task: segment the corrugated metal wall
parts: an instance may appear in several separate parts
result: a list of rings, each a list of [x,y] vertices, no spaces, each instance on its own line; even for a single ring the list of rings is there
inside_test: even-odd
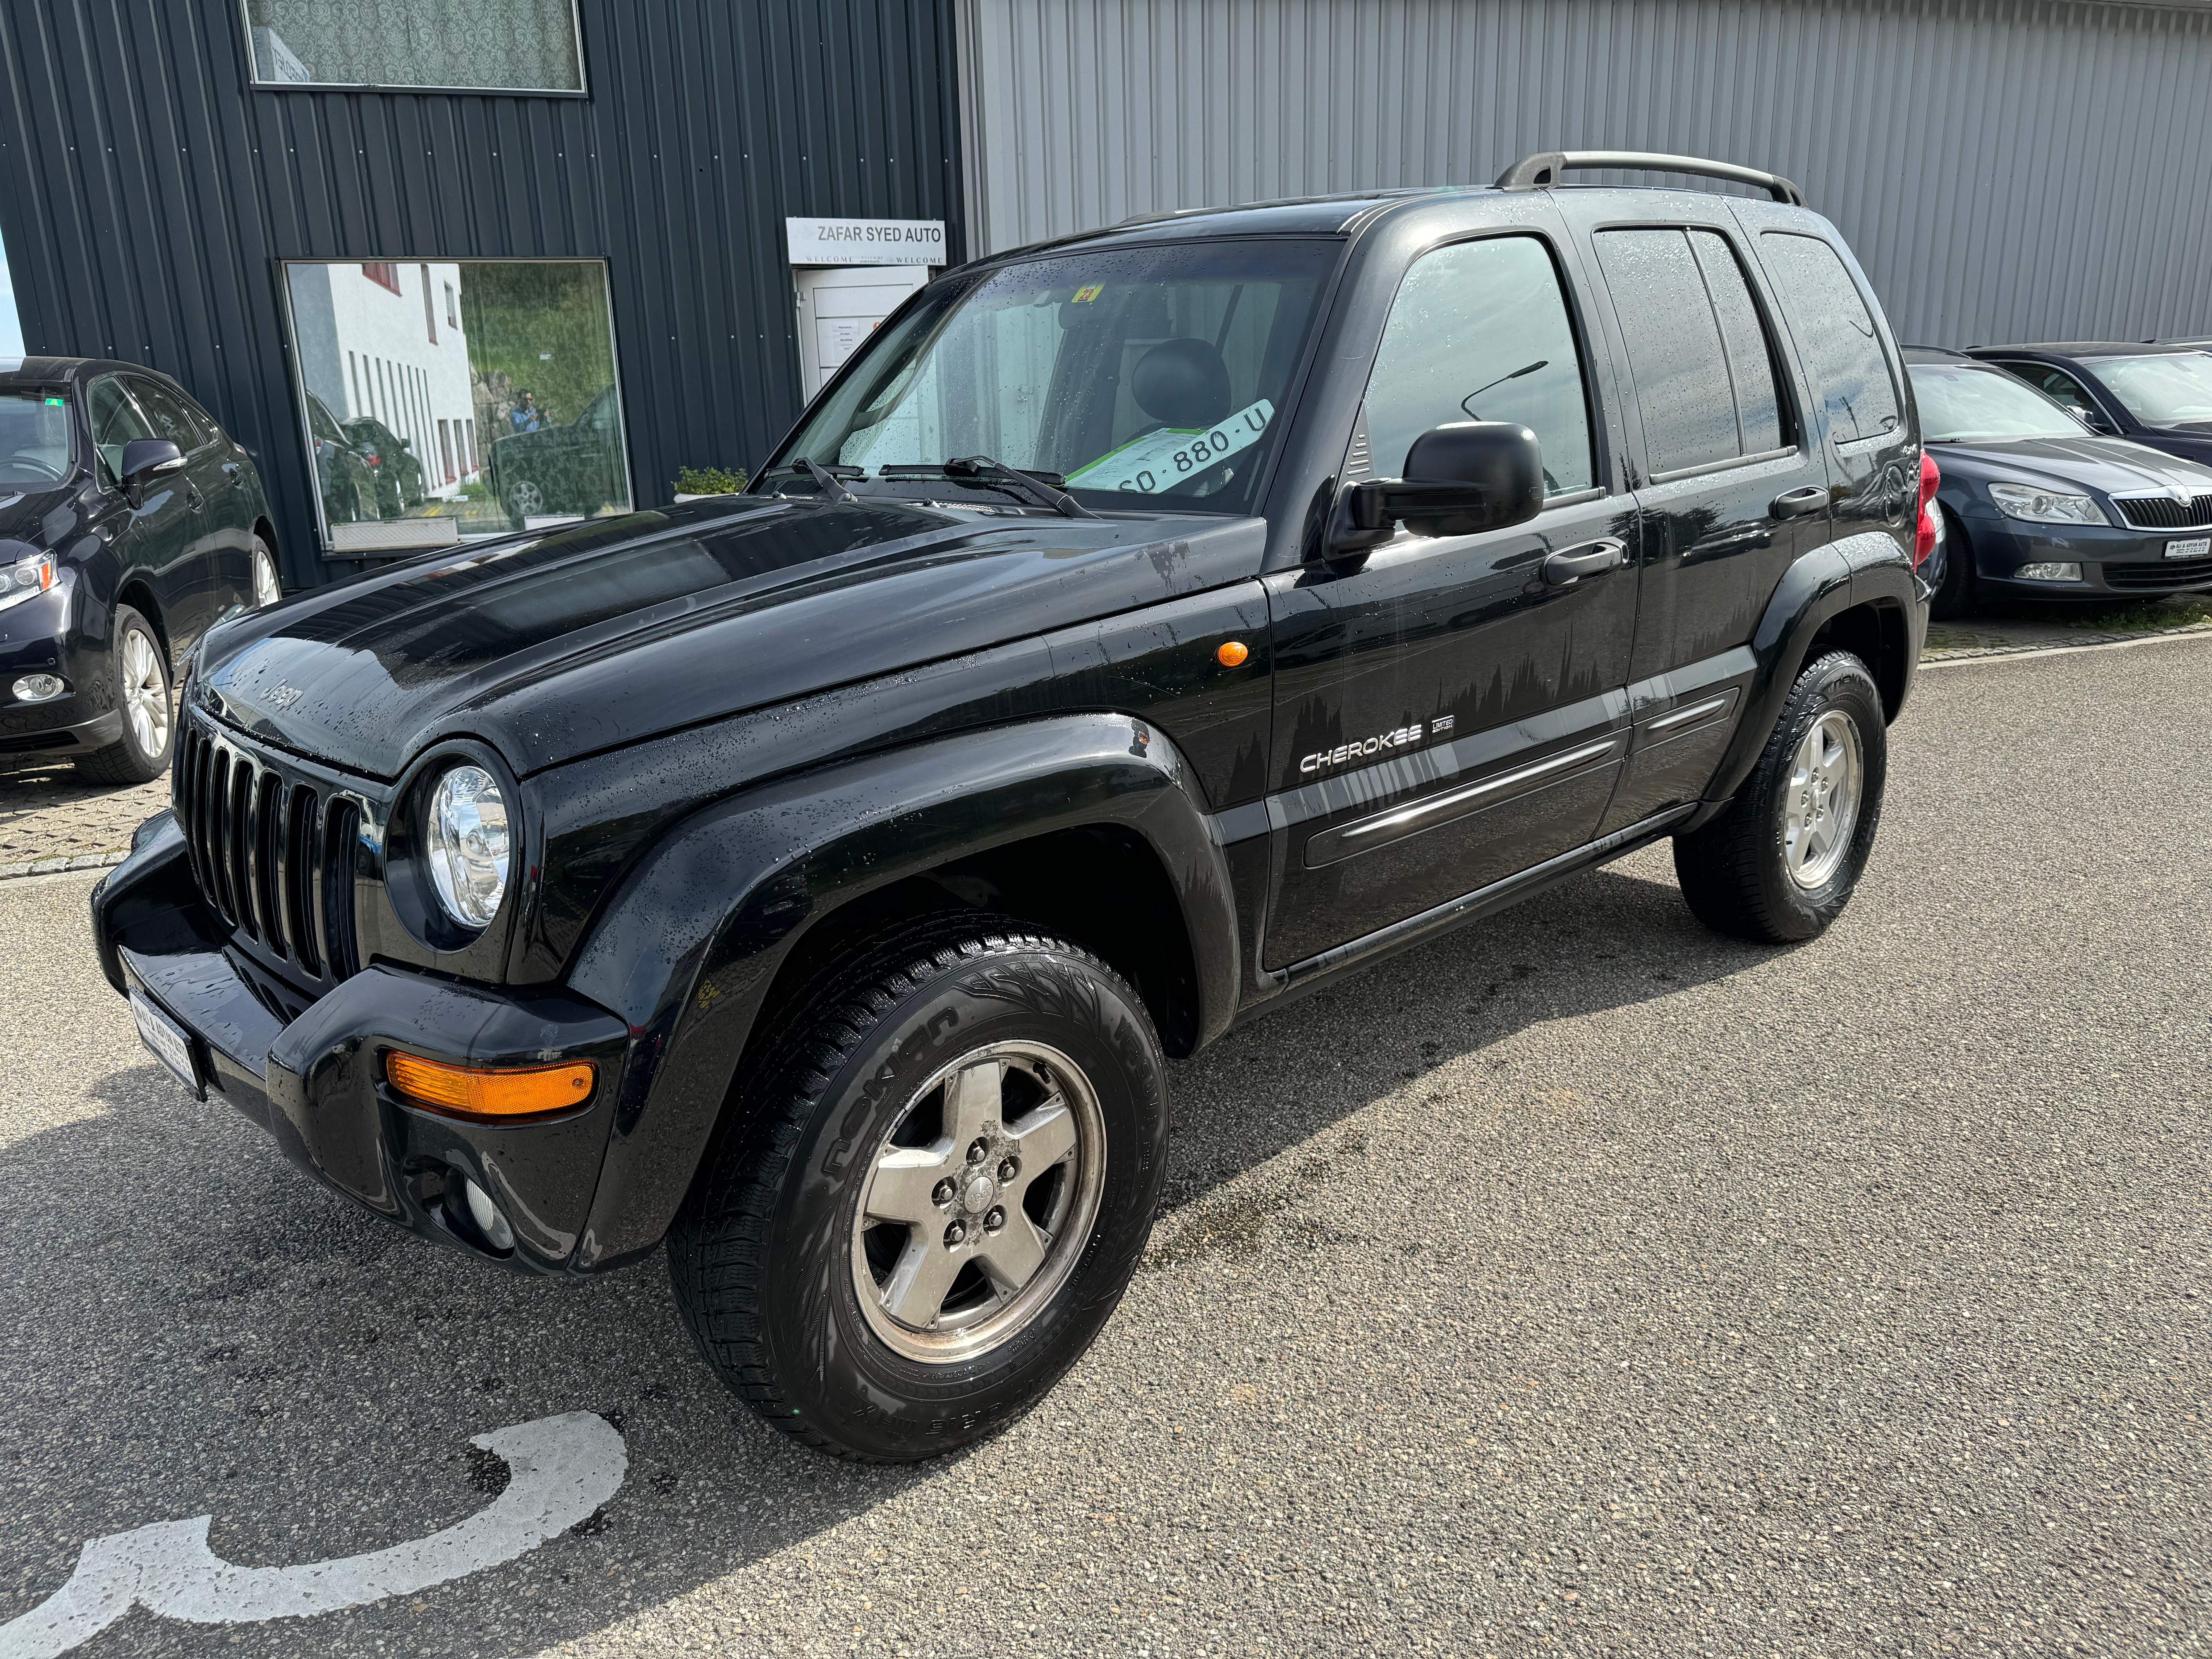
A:
[[[31,351],[125,357],[173,373],[255,453],[280,507],[279,538],[290,582],[322,580],[279,307],[278,259],[607,257],[635,491],[641,504],[665,501],[680,465],[754,465],[797,412],[799,384],[783,217],[813,213],[946,219],[961,246],[952,18],[940,0],[582,0],[587,97],[264,90],[250,86],[243,13],[236,0],[7,0],[0,5],[0,217]]]
[[[2212,7],[2039,3],[2039,0],[1742,3],[1733,0],[961,0],[970,210],[979,252],[1154,210],[1394,185],[1488,182],[1521,154],[1552,149],[1636,149],[1731,160],[1783,172],[1847,234],[1903,337],[1929,343],[2212,332]]]

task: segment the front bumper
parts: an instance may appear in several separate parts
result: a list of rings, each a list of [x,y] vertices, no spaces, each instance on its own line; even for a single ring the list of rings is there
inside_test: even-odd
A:
[[[94,890],[91,904],[95,939],[107,977],[118,991],[138,990],[188,1033],[202,1079],[274,1136],[288,1158],[371,1212],[403,1227],[532,1273],[562,1272],[576,1252],[601,1170],[629,1035],[623,1020],[562,990],[511,995],[379,964],[362,969],[314,1001],[238,951],[196,888],[181,831],[166,811],[143,825],[131,856]],[[498,1124],[444,1116],[404,1101],[384,1081],[384,1054],[403,1046],[408,1052],[462,1066],[524,1066],[588,1059],[599,1070],[592,1099],[556,1115]],[[462,1176],[491,1194],[515,1234],[511,1251],[492,1249],[459,1199]]]
[[[2153,598],[2212,589],[2212,556],[2172,559],[2165,556],[2168,544],[2212,538],[2209,532],[2154,532],[2120,526],[2069,526],[2032,525],[1999,516],[1966,520],[1978,581],[1985,590],[2010,598],[2059,599]],[[2021,567],[2039,563],[2079,563],[2083,579],[2076,583],[2021,580],[2015,574]],[[1949,556],[1960,556],[1963,549],[1948,547]]]
[[[86,640],[70,628],[68,608],[73,585],[65,583],[52,592],[0,612],[0,755],[52,750],[75,754],[109,747],[122,737],[122,716],[114,706],[112,668],[105,642]],[[11,690],[18,678],[33,673],[58,674],[70,688],[68,694],[44,703],[16,702]]]

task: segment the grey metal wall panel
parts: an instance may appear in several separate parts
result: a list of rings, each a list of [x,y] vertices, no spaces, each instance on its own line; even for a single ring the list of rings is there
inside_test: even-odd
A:
[[[289,581],[322,579],[278,295],[279,259],[606,258],[635,491],[641,504],[665,501],[681,465],[754,465],[797,413],[799,380],[783,218],[812,213],[945,219],[956,252],[963,240],[951,0],[582,0],[587,97],[269,90],[250,85],[244,17],[237,0],[10,0],[0,8],[0,218],[31,351],[131,358],[173,373],[257,454],[276,502]]]
[[[2212,331],[2212,9],[2022,0],[961,0],[973,244],[981,252],[1160,210],[1382,187],[1488,182],[1520,154],[1550,149],[1631,149],[1717,156],[1784,173],[1847,234],[1901,334],[1932,343]]]

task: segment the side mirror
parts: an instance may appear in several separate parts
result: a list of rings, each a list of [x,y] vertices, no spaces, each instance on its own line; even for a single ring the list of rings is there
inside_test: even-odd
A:
[[[2106,435],[2117,435],[2118,429],[2116,424],[2100,410],[2085,409],[2078,411],[2082,419],[2093,431]]]
[[[1519,525],[1534,518],[1543,507],[1545,490],[1540,441],[1529,428],[1512,422],[1469,422],[1440,425],[1418,437],[1407,454],[1404,478],[1352,484],[1340,496],[1328,544],[1332,552],[1372,547],[1388,540],[1400,520],[1413,533],[1427,536],[1463,535]]]
[[[131,441],[124,446],[119,469],[123,490],[134,507],[141,503],[148,484],[158,478],[182,471],[185,464],[182,452],[175,443],[166,440],[141,439]]]

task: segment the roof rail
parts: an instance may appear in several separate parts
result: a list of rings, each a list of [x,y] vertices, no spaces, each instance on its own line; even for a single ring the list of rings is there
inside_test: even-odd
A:
[[[1524,157],[1498,177],[1496,189],[1523,191],[1553,187],[1561,182],[1561,175],[1568,171],[1603,169],[1662,172],[1711,177],[1764,188],[1775,200],[1796,206],[1805,206],[1804,196],[1795,184],[1778,174],[1725,162],[1680,155],[1624,151],[1542,152]]]

